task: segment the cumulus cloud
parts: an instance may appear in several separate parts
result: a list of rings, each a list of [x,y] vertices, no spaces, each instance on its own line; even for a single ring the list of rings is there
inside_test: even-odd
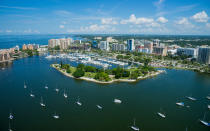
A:
[[[167,23],[168,21],[169,20],[163,17],[159,17],[157,20],[158,22],[163,23]]]
[[[191,18],[197,22],[207,22],[209,18],[208,17],[207,13],[204,11],[200,12],[199,12],[192,16]]]
[[[87,26],[83,26],[78,29],[68,29],[67,32],[70,33],[99,33],[108,32],[112,32],[116,31],[116,28],[109,25],[103,25],[94,24]]]
[[[59,25],[59,28],[63,29],[64,27],[64,25]]]
[[[159,0],[155,2],[154,1],[154,5],[159,11],[163,6],[163,4],[165,0]]]
[[[210,27],[210,23],[206,23],[206,25],[209,29]]]
[[[114,25],[119,23],[112,18],[102,18],[101,21],[102,24],[114,24]]]
[[[4,32],[9,33],[13,32],[11,31],[13,30],[7,30]]]
[[[175,21],[175,24],[179,26],[179,28],[184,29],[188,28],[188,29],[196,27],[190,22],[189,21],[186,17],[184,17],[182,18],[177,21]]]
[[[150,18],[140,17],[141,18],[136,18],[135,14],[131,14],[129,18],[130,19],[121,20],[120,24],[121,23],[122,24],[126,24],[130,23],[135,24],[145,24],[154,22],[154,19]]]

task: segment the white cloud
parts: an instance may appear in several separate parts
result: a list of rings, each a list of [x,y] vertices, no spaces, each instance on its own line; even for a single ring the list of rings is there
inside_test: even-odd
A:
[[[130,19],[121,20],[120,24],[121,23],[122,24],[126,24],[130,23],[135,24],[144,24],[153,23],[154,21],[155,20],[151,18],[139,17],[141,18],[136,18],[135,14],[131,14],[129,18]]]
[[[59,28],[63,29],[65,26],[63,25],[59,25]]]
[[[155,2],[154,1],[154,6],[156,6],[159,11],[163,6],[163,4],[165,0],[159,0]]]
[[[60,22],[63,24],[67,24],[67,22],[65,21]]]
[[[101,33],[108,32],[106,33],[111,32],[117,31],[116,30],[116,28],[109,25],[105,25],[91,24],[93,25],[85,26],[80,27],[80,29],[68,29],[67,32],[70,33]]]
[[[179,20],[174,23],[181,25],[186,25],[190,24],[190,23],[187,18],[184,17]]]
[[[102,24],[114,24],[115,25],[119,23],[112,18],[102,18],[101,21]]]
[[[206,25],[209,29],[210,27],[210,23],[206,23]]]
[[[72,13],[68,11],[64,10],[58,10],[54,11],[55,14],[62,17],[67,17],[71,15],[72,15]]]
[[[207,13],[204,11],[200,12],[199,12],[192,16],[191,18],[195,20],[197,22],[207,22],[209,18],[208,17]]]
[[[14,9],[27,10],[33,10],[38,8],[25,7],[11,6],[0,6],[0,8],[7,8]]]
[[[169,20],[163,17],[159,17],[157,20],[158,22],[163,23],[167,23],[168,21]]]
[[[13,32],[11,31],[13,30],[7,30],[4,32],[9,33]]]

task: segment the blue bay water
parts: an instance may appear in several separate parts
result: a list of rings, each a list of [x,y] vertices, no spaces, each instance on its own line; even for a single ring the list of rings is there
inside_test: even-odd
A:
[[[207,107],[210,102],[205,97],[210,94],[210,76],[189,71],[183,70],[166,70],[167,74],[162,74],[156,77],[132,83],[95,84],[96,83],[73,79],[62,75],[61,73],[50,67],[50,64],[60,61],[46,59],[42,56],[36,56],[32,57],[16,60],[7,68],[0,70],[0,101],[1,105],[0,112],[0,131],[8,130],[9,124],[8,114],[13,111],[14,118],[11,122],[12,129],[18,131],[47,131],[45,130],[55,131],[129,131],[135,117],[136,120],[136,126],[145,131],[185,131],[187,126],[188,131],[208,131],[210,127],[206,127],[200,124],[198,120],[203,118],[205,112],[206,114],[205,120],[210,122],[210,112]],[[164,119],[160,118],[156,113],[160,110],[166,114],[166,118]],[[179,107],[174,103],[184,101],[186,107]],[[47,107],[41,108],[40,104],[41,95]],[[198,99],[197,101],[191,101],[185,98],[186,96],[192,96]],[[112,101],[116,98],[122,100],[122,104],[116,104]],[[55,120],[52,116],[55,112],[60,115],[60,119]],[[78,106],[76,102],[79,96],[82,106]],[[64,89],[68,95],[67,99],[63,98]],[[29,93],[33,91],[35,98],[30,98]],[[102,105],[102,110],[97,109],[96,105]],[[27,90],[23,88],[24,80],[27,86]],[[59,88],[60,90],[58,94],[55,92],[55,88]],[[49,89],[44,89],[45,85],[48,85]],[[190,108],[186,108],[187,104]]]

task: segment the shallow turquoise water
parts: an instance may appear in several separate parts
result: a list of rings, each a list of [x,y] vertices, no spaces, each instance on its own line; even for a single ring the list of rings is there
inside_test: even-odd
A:
[[[11,121],[11,127],[17,131],[44,131],[48,130],[53,131],[125,131],[130,130],[129,126],[133,125],[133,119],[136,118],[136,125],[143,131],[185,131],[186,126],[189,131],[208,131],[210,127],[205,127],[199,123],[198,119],[202,119],[206,111],[206,120],[210,122],[210,112],[207,108],[207,106],[210,102],[205,98],[210,92],[210,76],[196,73],[191,71],[177,70],[167,70],[167,74],[162,74],[154,78],[144,80],[134,83],[122,83],[106,84],[104,85],[68,78],[49,66],[49,65],[55,61],[49,61],[42,57],[33,57],[14,61],[12,65],[4,70],[0,70],[0,100],[1,104],[0,113],[0,131],[8,130],[9,122],[8,116],[11,109],[14,115],[14,120]],[[166,119],[161,119],[156,113],[161,109],[167,115]],[[182,100],[185,104],[190,106],[190,108],[176,106],[175,103]],[[46,108],[42,108],[39,103],[41,95],[46,104]],[[199,100],[192,102],[184,97],[191,95]],[[122,100],[122,104],[114,104],[113,101],[116,97]],[[60,119],[55,120],[52,116],[55,111],[60,115]],[[78,95],[83,105],[80,108],[76,103]],[[69,96],[66,100],[63,96],[64,88]],[[35,98],[31,98],[29,95],[31,89],[35,95]],[[104,107],[102,110],[98,110],[96,106],[98,104]],[[61,90],[58,94],[53,90],[57,87]],[[24,80],[26,83],[28,88],[24,90],[23,86]],[[43,87],[47,84],[49,88],[48,91]]]

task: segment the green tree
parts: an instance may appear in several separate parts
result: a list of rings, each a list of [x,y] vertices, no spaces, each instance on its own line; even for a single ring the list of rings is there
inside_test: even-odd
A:
[[[94,79],[101,81],[107,81],[111,80],[108,74],[104,72],[99,72],[95,75]]]
[[[75,72],[74,71],[73,75],[75,78],[79,78],[83,76],[84,76],[85,73],[82,69],[78,68],[77,68]]]

